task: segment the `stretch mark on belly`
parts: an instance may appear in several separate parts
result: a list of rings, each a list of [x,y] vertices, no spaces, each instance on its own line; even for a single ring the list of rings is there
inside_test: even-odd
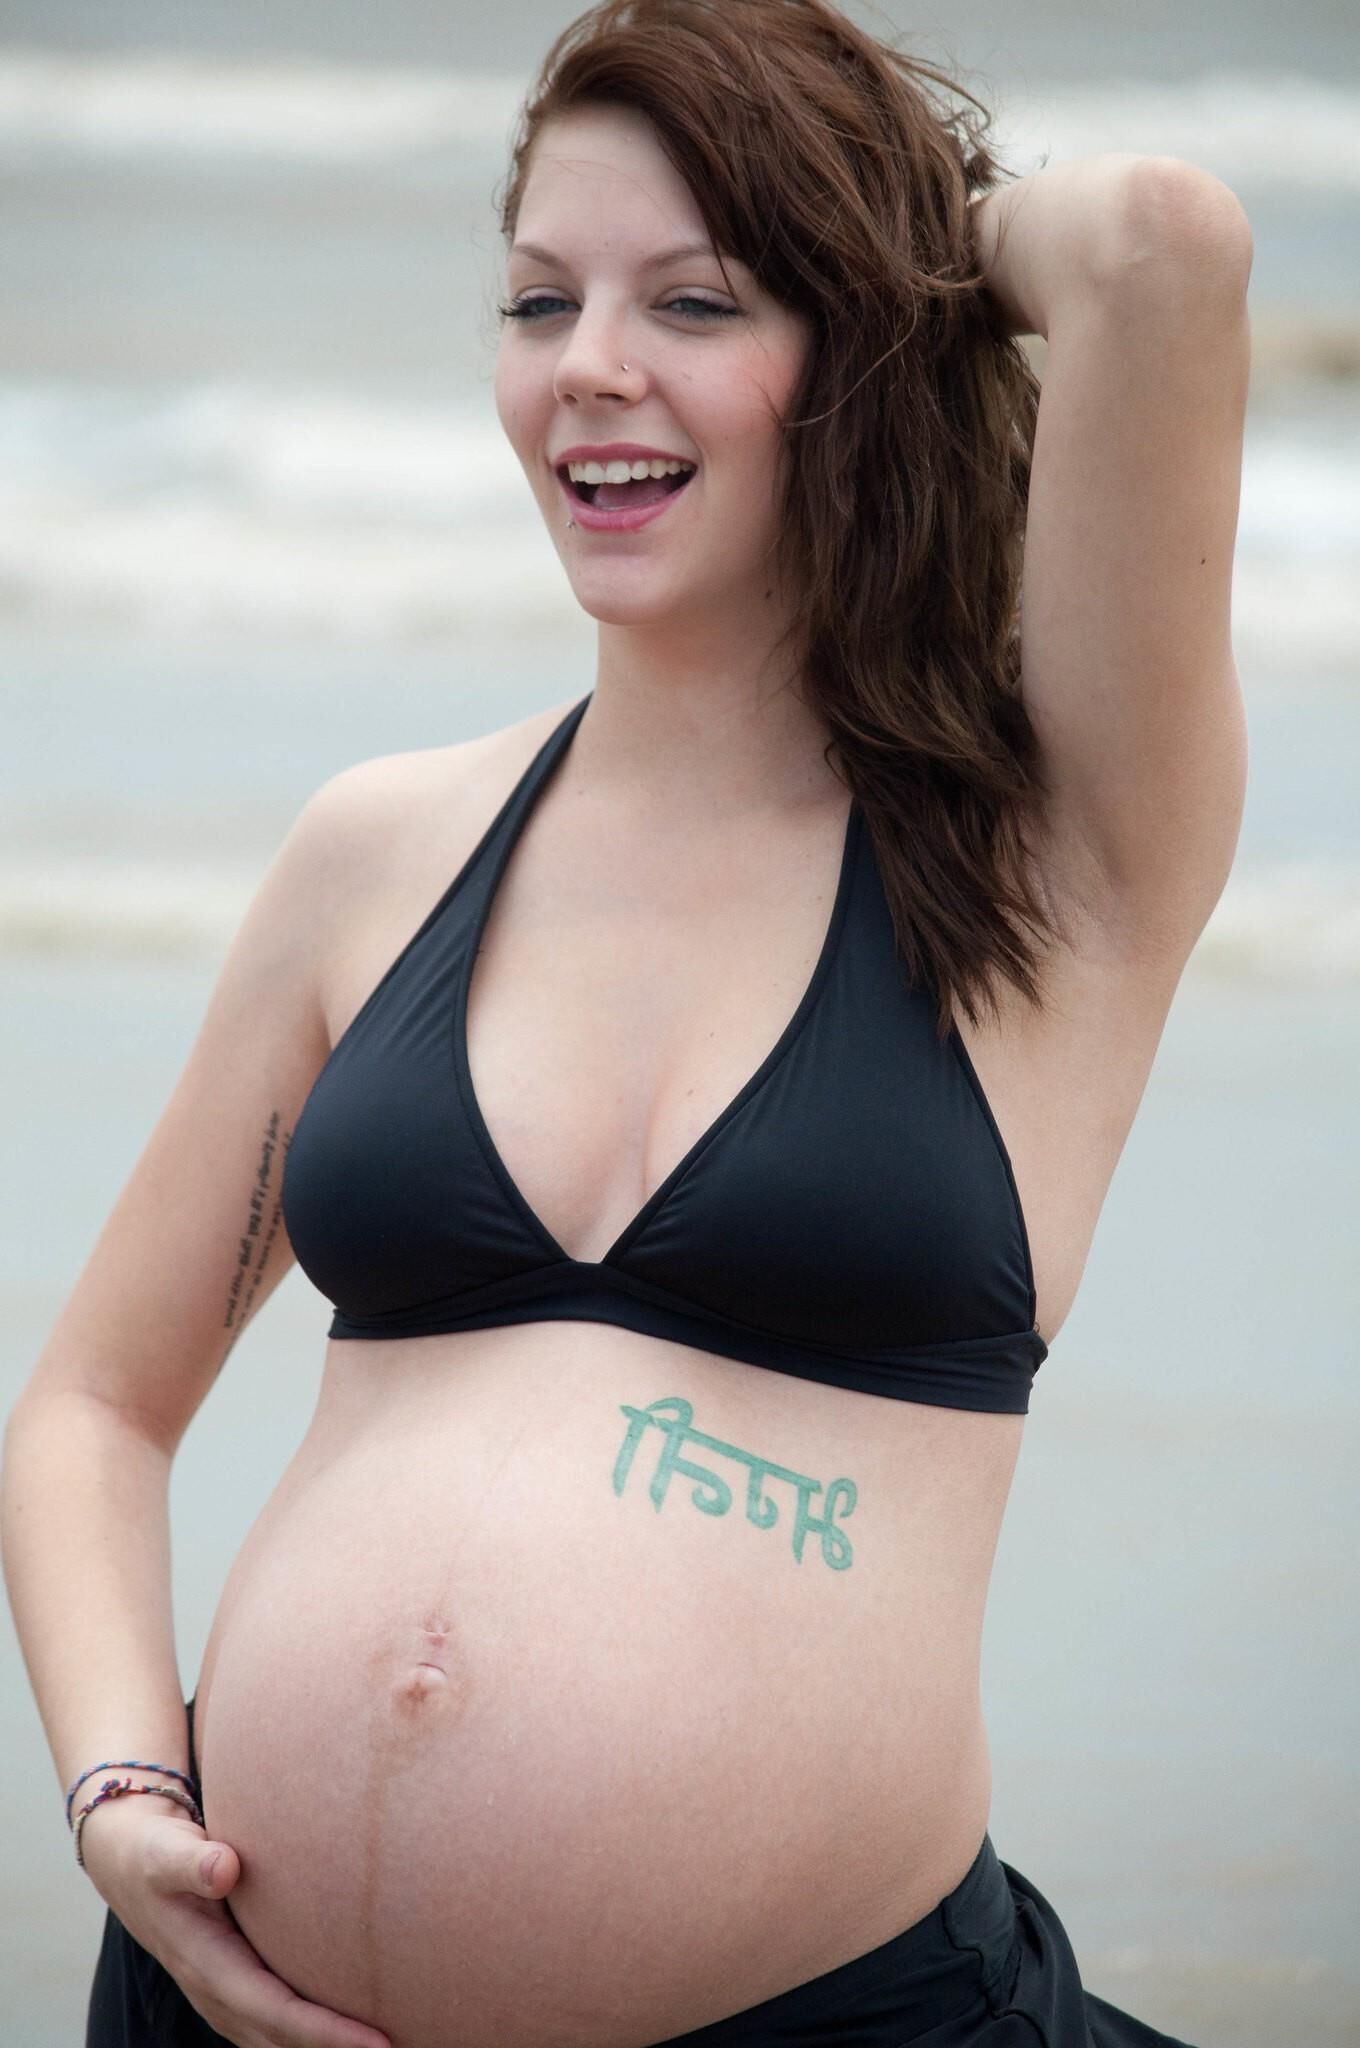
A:
[[[384,1989],[377,1915],[386,1824],[386,1797],[384,1749],[376,1704],[371,1704],[366,1746],[367,1760],[361,1807],[362,1863],[357,1910],[357,1944],[361,1961],[363,2009],[373,2013],[380,2009]]]
[[[401,1898],[401,1875],[414,1812],[421,1807],[432,1763],[448,1766],[447,1742],[473,1698],[473,1680],[446,1605],[411,1610],[394,1626],[384,1626],[365,1660],[371,1686],[362,1808],[362,1874],[358,1918],[366,2011],[382,2010],[386,1992],[384,1934],[391,1898]]]
[[[834,1524],[837,1513],[847,1518],[857,1503],[858,1489],[850,1478],[835,1478],[825,1489],[825,1516],[817,1517],[810,1512],[811,1497],[824,1491],[822,1483],[692,1428],[693,1405],[681,1396],[656,1399],[644,1410],[620,1404],[630,1424],[613,1469],[613,1491],[621,1497],[642,1434],[653,1425],[665,1439],[649,1491],[655,1509],[660,1512],[673,1474],[696,1480],[690,1499],[706,1515],[724,1516],[732,1506],[732,1490],[721,1476],[681,1456],[684,1443],[693,1442],[747,1464],[746,1519],[761,1529],[773,1528],[778,1518],[778,1505],[763,1492],[766,1477],[788,1480],[798,1491],[791,1548],[796,1561],[801,1563],[807,1534],[817,1534],[824,1562],[835,1571],[849,1568],[854,1556],[846,1533]]]

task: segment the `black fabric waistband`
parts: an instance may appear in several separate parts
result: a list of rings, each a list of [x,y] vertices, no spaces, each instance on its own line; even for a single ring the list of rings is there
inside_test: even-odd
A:
[[[861,1956],[726,2019],[655,2045],[659,2048],[763,2048],[818,2042],[893,2048],[946,2021],[997,2013],[1007,2005],[1019,1962],[1020,1938],[1015,1907],[1004,1869],[987,1834],[970,1869],[955,1889],[921,1920]]]

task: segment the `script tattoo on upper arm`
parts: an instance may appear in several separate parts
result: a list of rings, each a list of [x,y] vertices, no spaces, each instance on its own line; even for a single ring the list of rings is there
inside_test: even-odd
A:
[[[292,1132],[282,1131],[279,1111],[273,1110],[263,1132],[244,1231],[238,1241],[234,1267],[228,1287],[224,1329],[238,1336],[250,1313],[267,1267],[282,1217],[281,1174],[275,1172],[278,1155],[286,1156]]]
[[[611,1477],[615,1495],[623,1494],[634,1456],[645,1433],[655,1427],[663,1440],[657,1468],[648,1491],[655,1510],[661,1511],[672,1475],[697,1481],[690,1495],[691,1503],[707,1515],[724,1516],[732,1506],[732,1491],[726,1480],[718,1473],[681,1455],[688,1442],[737,1460],[748,1468],[745,1502],[746,1519],[760,1529],[771,1529],[778,1520],[778,1503],[763,1490],[769,1477],[787,1481],[797,1490],[792,1542],[793,1559],[801,1565],[807,1535],[817,1535],[823,1561],[836,1572],[848,1569],[854,1561],[851,1543],[835,1517],[848,1517],[857,1505],[858,1489],[852,1478],[837,1477],[824,1486],[822,1482],[694,1428],[692,1403],[680,1395],[655,1399],[644,1409],[620,1404],[630,1422]],[[812,1513],[813,1498],[823,1494],[824,1516]]]

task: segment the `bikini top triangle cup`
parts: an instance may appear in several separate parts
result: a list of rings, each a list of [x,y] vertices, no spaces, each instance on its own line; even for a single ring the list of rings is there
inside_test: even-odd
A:
[[[762,1064],[660,1184],[599,1262],[571,1259],[532,1210],[503,1163],[478,1106],[469,1066],[466,1024],[471,973],[499,881],[536,799],[568,750],[589,696],[556,727],[515,786],[463,868],[385,973],[332,1051],[307,1098],[286,1156],[283,1216],[300,1265],[335,1307],[330,1336],[341,1339],[403,1338],[554,1319],[616,1324],[746,1363],[869,1393],[954,1408],[1022,1414],[1047,1346],[1034,1325],[1035,1293],[1027,1232],[1007,1152],[962,1039],[936,1036],[933,999],[903,976],[869,834],[857,802],[849,812],[837,892],[821,954],[799,1005]]]

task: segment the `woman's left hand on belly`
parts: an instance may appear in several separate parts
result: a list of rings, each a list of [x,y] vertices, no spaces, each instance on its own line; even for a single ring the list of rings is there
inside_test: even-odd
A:
[[[117,1801],[85,1822],[84,1864],[97,1889],[131,1935],[162,1964],[203,2019],[236,2048],[392,2048],[386,2035],[304,1999],[270,1971],[237,1926],[224,1901],[240,1878],[240,1860],[230,1846],[213,1840],[189,1817],[144,1814],[142,1800]],[[217,1852],[211,1880],[202,1876],[205,1859]]]

